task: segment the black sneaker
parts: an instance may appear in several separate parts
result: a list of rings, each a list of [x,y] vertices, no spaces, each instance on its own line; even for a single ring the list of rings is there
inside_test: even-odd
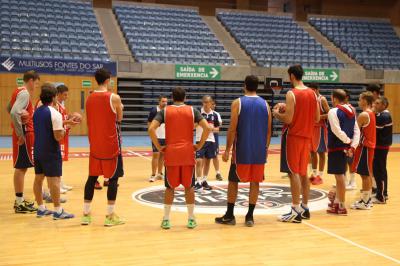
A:
[[[224,215],[223,217],[219,217],[215,218],[215,222],[219,224],[231,225],[235,225],[236,223],[235,217],[233,216],[234,217],[229,217],[229,218]]]
[[[218,173],[217,175],[216,173],[216,180],[218,181],[222,181],[223,179],[222,175]]]
[[[201,191],[203,187],[202,186],[199,182],[196,182],[195,187],[194,185],[194,190],[197,191]]]
[[[254,225],[254,218],[252,217],[247,217],[246,215],[245,220],[245,225],[248,227],[253,227]]]
[[[212,187],[208,185],[207,181],[203,181],[202,184],[201,184],[204,190],[212,190]]]
[[[33,213],[37,211],[37,210],[34,206],[30,205],[30,202],[25,201],[20,204],[17,204],[15,201],[14,207],[15,213]]]
[[[95,187],[96,190],[101,190],[102,188],[101,184],[97,181],[96,180]]]
[[[307,220],[311,219],[310,218],[310,213],[309,208],[305,208],[302,204],[300,206],[302,210],[301,213],[301,218]]]

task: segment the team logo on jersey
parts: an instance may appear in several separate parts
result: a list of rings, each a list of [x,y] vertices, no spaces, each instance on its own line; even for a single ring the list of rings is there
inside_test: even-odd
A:
[[[15,65],[15,63],[11,60],[10,56],[9,58],[5,60],[2,64],[3,67],[9,71],[11,71]]]
[[[260,191],[256,209],[256,214],[280,214],[286,211],[291,204],[291,196],[290,187],[284,184],[266,183],[260,184]],[[227,182],[208,182],[214,190],[206,191],[196,192],[195,203],[197,213],[218,214],[223,214],[226,209],[227,195]],[[133,200],[145,205],[157,208],[163,208],[164,192],[165,188],[162,186],[154,186],[136,191],[132,195]],[[313,211],[321,210],[326,208],[328,201],[327,197],[328,193],[323,190],[312,188],[310,192],[309,208]],[[235,213],[240,214],[247,214],[248,202],[249,184],[239,184],[239,190],[235,209]],[[180,187],[175,190],[175,198],[172,210],[186,212],[187,208],[185,202],[184,189]]]

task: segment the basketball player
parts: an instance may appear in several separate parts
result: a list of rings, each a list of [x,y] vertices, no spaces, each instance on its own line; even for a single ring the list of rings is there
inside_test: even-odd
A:
[[[109,181],[107,193],[108,204],[106,218],[104,224],[106,226],[114,226],[126,223],[118,217],[114,212],[118,186],[118,179],[124,175],[121,151],[120,128],[120,123],[123,117],[123,105],[119,96],[109,91],[109,87],[111,75],[108,69],[102,68],[96,71],[95,76],[96,81],[99,87],[88,96],[86,103],[86,108],[88,131],[90,149],[89,164],[89,176],[85,185],[83,217],[81,223],[83,225],[90,225],[92,218],[91,219],[90,207],[94,193],[94,187],[99,175],[103,175],[105,180]]]
[[[60,182],[62,174],[62,156],[59,142],[63,140],[65,135],[63,124],[62,116],[55,108],[57,104],[56,100],[57,90],[51,83],[46,83],[42,85],[40,97],[42,104],[35,112],[33,117],[35,137],[34,148],[35,182],[33,187],[36,201],[38,205],[37,217],[44,217],[52,214],[54,220],[65,219],[69,219],[75,216],[64,211],[60,204]],[[54,212],[47,210],[43,202],[42,191],[43,182],[46,176],[54,206]]]
[[[389,104],[387,97],[380,96],[374,103],[374,110],[376,114],[376,144],[373,165],[373,171],[375,180],[377,185],[377,189],[376,198],[373,203],[384,204],[388,198],[387,185],[387,158],[390,147],[392,144],[392,138],[393,124],[392,119],[390,113],[387,109]]]
[[[201,109],[201,115],[205,118],[208,123],[210,131],[206,142],[202,148],[196,152],[196,171],[197,181],[194,188],[196,192],[202,189],[207,190],[211,190],[212,188],[207,182],[207,177],[209,169],[210,161],[217,157],[217,149],[215,143],[215,138],[214,133],[219,131],[219,123],[218,118],[215,112],[211,109],[212,105],[212,97],[208,95],[204,95],[202,99],[203,106]],[[196,126],[196,142],[199,142],[201,138],[203,130],[201,126]],[[205,168],[205,164],[207,167]]]
[[[22,87],[17,88],[13,93],[10,102],[8,106],[8,110],[11,116],[12,137],[13,147],[14,181],[14,186],[16,198],[14,205],[14,209],[16,213],[27,213],[36,212],[37,208],[34,208],[34,203],[24,199],[24,180],[27,169],[33,167],[33,161],[32,156],[34,140],[33,115],[33,106],[31,100],[31,94],[39,87],[40,77],[36,72],[32,70],[24,73],[23,78],[24,83]]]
[[[374,101],[378,99],[381,95],[381,89],[379,84],[369,84],[368,86],[367,84],[366,91],[372,92],[373,96]]]
[[[317,97],[313,90],[305,86],[302,81],[304,73],[303,68],[299,65],[293,65],[288,70],[289,78],[293,87],[286,95],[286,104],[276,104],[273,110],[273,115],[287,126],[282,136],[281,147],[281,172],[285,172],[289,174],[292,197],[292,206],[290,212],[278,217],[279,221],[284,222],[301,223],[302,219],[310,219],[310,214],[308,206],[308,202],[310,185],[307,175],[307,167],[314,128],[315,123],[320,121],[320,109],[318,104]],[[302,204],[300,204],[300,194],[302,194]]]
[[[315,185],[319,185],[323,183],[323,179],[322,178],[325,166],[325,154],[327,151],[327,133],[328,135],[327,126],[327,119],[329,110],[329,106],[328,102],[326,98],[320,94],[319,88],[319,84],[315,83],[311,83],[308,87],[314,90],[317,97],[320,113],[320,121],[314,125],[314,134],[312,140],[312,149],[311,153],[312,169],[312,174],[310,178],[311,184]],[[317,167],[320,169],[317,172]]]
[[[363,112],[358,116],[357,121],[361,134],[360,142],[355,152],[355,157],[352,166],[354,171],[355,171],[362,177],[362,195],[360,200],[352,204],[351,209],[368,210],[372,207],[372,202],[371,198],[372,192],[372,185],[373,165],[374,151],[376,143],[376,120],[374,112],[372,110],[373,99],[374,97],[372,93],[367,91],[362,93],[359,98],[359,105]]]
[[[345,91],[338,89],[333,91],[332,96],[332,101],[333,109],[329,110],[328,117],[328,174],[332,174],[335,175],[336,183],[336,191],[334,200],[328,206],[327,213],[339,215],[347,215],[347,210],[345,206],[345,197],[346,189],[345,176],[348,160],[347,158],[353,156],[355,148],[357,148],[359,142],[360,132],[356,120],[356,114],[355,110],[345,103],[346,97]]]
[[[346,190],[355,190],[357,189],[357,185],[355,179],[355,172],[353,172],[353,170],[351,166],[353,162],[354,158],[354,156],[350,157],[347,157],[348,161],[348,168],[349,176],[346,175],[346,181],[345,179],[346,186]],[[355,108],[351,105],[350,101],[351,95],[350,91],[346,89],[344,89],[344,90],[346,94],[346,99],[344,103],[350,107],[354,111],[352,112],[357,113]]]
[[[228,132],[226,149],[223,155],[223,162],[229,161],[230,152],[233,146],[232,160],[229,173],[227,210],[224,216],[215,218],[215,223],[230,225],[235,225],[234,207],[237,196],[239,182],[250,182],[249,203],[248,211],[245,218],[245,225],[249,227],[254,226],[254,222],[253,213],[257,202],[259,191],[259,183],[264,181],[264,171],[271,134],[271,114],[268,104],[265,100],[258,96],[256,92],[258,88],[259,81],[257,77],[250,75],[245,78],[244,95],[238,99],[234,100],[231,106],[231,118]]]
[[[152,173],[149,179],[149,182],[153,182],[157,179],[162,180],[164,176],[163,172],[164,164],[164,154],[159,152],[156,148],[152,142],[152,152],[153,150],[151,166],[152,166]],[[158,106],[152,108],[149,114],[148,119],[148,127],[149,127],[152,121],[158,112],[166,107],[168,103],[168,100],[166,96],[160,94],[159,98],[159,102]],[[163,123],[157,130],[157,136],[161,145],[165,147],[165,126]],[[158,169],[158,173],[156,177],[156,175]]]
[[[220,172],[219,159],[219,130],[218,132],[214,132],[214,135],[216,150],[217,153],[215,158],[213,159],[212,159],[215,171],[216,171],[216,180],[221,181],[223,180],[223,178]],[[213,100],[212,105],[212,109],[217,116],[218,117],[219,127],[223,126],[222,125],[222,119],[220,113],[215,111],[216,107],[216,103],[214,99]],[[206,169],[206,166],[209,170],[209,163],[206,162],[205,167]],[[208,173],[208,169],[206,172]]]
[[[164,202],[164,216],[161,224],[161,228],[166,229],[171,229],[170,216],[170,212],[174,197],[174,189],[180,185],[183,185],[185,190],[185,197],[188,210],[188,220],[187,227],[190,229],[196,228],[197,224],[194,214],[194,191],[193,187],[195,182],[194,176],[195,158],[195,151],[198,151],[205,143],[210,131],[208,124],[199,111],[190,106],[184,104],[186,92],[183,88],[177,87],[172,90],[173,105],[170,105],[158,112],[149,127],[148,131],[153,143],[159,151],[165,152],[165,184],[166,188]],[[166,142],[166,146],[162,146],[158,140],[156,131],[163,123],[165,124]],[[203,130],[200,140],[193,146],[193,131],[196,122]]]

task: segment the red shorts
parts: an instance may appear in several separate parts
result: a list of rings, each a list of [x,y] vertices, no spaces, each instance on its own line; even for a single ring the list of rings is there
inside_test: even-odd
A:
[[[320,153],[327,152],[327,134],[328,132],[326,127],[324,126],[315,126],[314,129],[313,133],[311,151]]]
[[[193,165],[189,165],[185,166],[166,166],[165,175],[165,186],[168,188],[175,188],[179,186],[181,184],[186,188],[190,188],[194,186],[195,182],[195,171],[194,173],[195,166]]]
[[[15,133],[14,130],[12,134],[13,152],[13,162],[14,168],[19,169],[24,169],[28,168],[33,167],[34,163],[33,162],[33,154],[34,136],[34,132],[26,132],[25,135],[25,142],[24,144],[19,146],[17,142],[18,142],[18,138]]]
[[[102,160],[104,159],[98,159],[91,156],[89,158],[89,176],[99,176],[101,175],[105,177],[103,178],[109,179],[122,177],[124,174],[123,168],[122,157],[120,154],[119,156],[112,159]]]
[[[230,182],[257,182],[259,183],[264,181],[264,174],[265,164],[231,164],[228,178]]]
[[[373,176],[373,168],[374,150],[373,148],[362,146],[358,146],[355,152],[353,162],[351,166],[352,172],[356,172],[358,174],[362,176]]]
[[[309,161],[309,157],[311,145],[311,139],[306,138],[297,136],[287,135],[287,131],[282,135],[281,150],[281,172],[291,173],[294,174],[298,174],[301,176],[307,176],[307,168]]]
[[[65,136],[62,142],[60,142],[60,147],[62,156],[62,160],[64,161],[68,161],[69,147],[69,135],[65,135]]]

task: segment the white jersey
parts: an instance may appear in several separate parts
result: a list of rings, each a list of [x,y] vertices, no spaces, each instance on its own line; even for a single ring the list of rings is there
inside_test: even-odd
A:
[[[211,110],[210,112],[206,113],[202,107],[201,110],[201,115],[205,118],[209,125],[212,125],[213,128],[219,126],[218,116],[217,116],[216,112],[215,112]],[[201,136],[203,132],[203,129],[199,126],[197,126],[196,129],[196,142],[198,142],[201,140]],[[206,141],[209,142],[215,142],[215,138],[213,132],[210,132],[210,133]]]

